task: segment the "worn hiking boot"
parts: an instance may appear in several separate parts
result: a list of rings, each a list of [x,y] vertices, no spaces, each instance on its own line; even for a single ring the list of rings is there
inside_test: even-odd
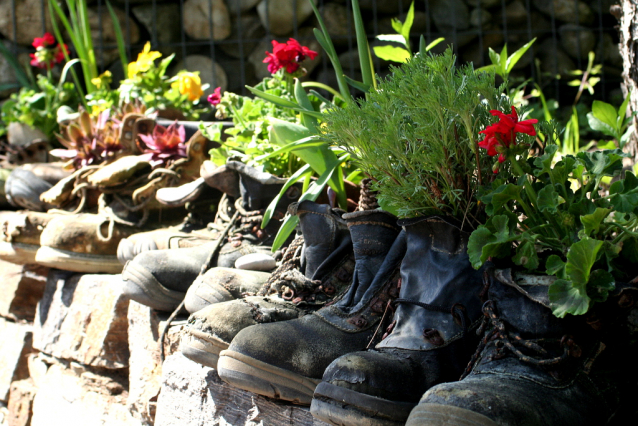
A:
[[[235,211],[234,200],[241,197],[239,172],[232,168],[233,164],[217,167],[209,161],[205,161],[200,168],[201,179],[197,179],[204,184],[191,190],[197,192],[198,200],[187,204],[188,215],[185,222],[175,227],[159,229],[134,235],[121,241],[118,247],[118,258],[123,265],[138,254],[147,251],[196,247],[218,239],[225,224],[229,222]],[[198,204],[204,208],[209,207],[209,214],[201,213],[195,217],[193,207]],[[217,194],[227,195],[221,199]],[[211,208],[213,203],[217,204],[216,208]],[[219,216],[216,223],[215,216]]]
[[[435,384],[458,379],[476,347],[478,340],[474,333],[481,315],[481,302],[479,295],[482,289],[481,274],[473,269],[469,261],[466,248],[469,234],[462,231],[451,218],[425,217],[400,221],[407,234],[407,250],[401,266],[401,287],[394,318],[381,342],[368,351],[351,353],[338,358],[327,367],[323,375],[323,380],[316,388],[310,411],[316,417],[331,424],[374,425],[399,425],[404,423],[420,395]]]
[[[9,203],[16,207],[27,209],[32,211],[43,212],[51,206],[40,200],[40,195],[51,188],[52,184],[36,176],[33,172],[19,168],[15,168],[6,179],[4,192]]]
[[[593,329],[584,316],[569,316],[562,319],[555,317],[549,307],[548,287],[556,277],[513,274],[509,269],[490,276],[489,299],[483,307],[483,338],[462,381],[437,385],[427,391],[410,415],[406,425],[413,426],[425,424],[439,426],[471,425],[492,426],[584,426],[605,425],[623,402],[632,403],[636,393],[635,353],[628,349],[627,339],[612,338],[606,331]],[[628,424],[626,417],[624,422],[615,424]]]
[[[240,285],[247,286],[235,279],[235,288],[227,289],[222,283],[210,282],[199,291],[205,294],[206,300],[214,303],[196,312],[191,316],[182,341],[182,352],[186,357],[216,369],[219,352],[226,349],[237,333],[250,325],[288,320],[308,314],[341,296],[350,285],[354,271],[354,260],[350,233],[342,217],[343,211],[309,201],[290,205],[289,212],[298,216],[302,237],[295,239],[286,250],[280,265],[258,295],[217,303],[235,295]],[[187,301],[192,304],[195,294],[189,289]]]
[[[48,223],[56,215],[38,212],[20,211],[22,212],[0,212],[0,259],[10,262],[20,264],[31,264],[35,263],[36,252],[40,247],[40,238],[41,234]]]
[[[240,177],[240,188],[241,196],[234,204],[235,211],[231,217],[225,218],[220,210],[215,226],[221,234],[228,230],[228,235],[220,235],[224,239],[218,253],[209,258],[219,242],[214,241],[195,247],[172,250],[159,250],[142,252],[126,264],[123,272],[124,292],[133,300],[158,310],[171,311],[181,304],[187,290],[205,266],[233,267],[237,259],[244,255],[257,252],[270,253],[270,247],[279,229],[287,205],[296,200],[301,192],[299,186],[291,186],[280,200],[273,218],[265,229],[260,228],[265,208],[279,193],[286,180],[269,174],[260,172],[239,162],[231,161],[226,165],[237,171]]]
[[[399,294],[399,266],[405,253],[405,234],[399,235],[400,229],[396,224],[396,217],[383,211],[374,210],[344,214],[352,237],[355,259],[355,270],[352,283],[346,294],[334,304],[325,307],[312,314],[294,320],[271,324],[262,324],[244,329],[233,339],[228,349],[222,352],[218,364],[218,371],[221,378],[234,386],[273,398],[285,400],[300,404],[310,404],[315,387],[320,381],[326,367],[335,359],[347,353],[364,349],[375,340],[380,340],[380,322],[389,307],[391,302]]]
[[[128,236],[138,231],[138,228],[119,224],[102,215],[88,214],[57,215],[49,221],[40,238],[40,248],[36,251],[35,261],[42,265],[54,268],[85,273],[100,273],[117,274],[122,271],[122,266],[117,259],[116,254],[117,245],[120,239]]]

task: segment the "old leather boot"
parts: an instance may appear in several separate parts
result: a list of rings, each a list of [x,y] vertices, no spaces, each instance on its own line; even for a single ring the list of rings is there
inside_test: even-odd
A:
[[[40,178],[30,171],[20,168],[16,168],[11,172],[6,181],[4,191],[7,199],[9,203],[16,207],[28,209],[32,211],[42,212],[47,210],[50,206],[40,200],[40,195],[51,188],[52,184]]]
[[[354,261],[350,233],[342,217],[343,211],[309,201],[290,205],[289,212],[298,215],[303,238],[297,238],[290,245],[284,254],[281,264],[260,292],[261,296],[252,296],[210,305],[191,315],[182,343],[182,352],[187,357],[208,366],[216,368],[219,352],[226,349],[237,333],[250,325],[294,319],[315,311],[344,293],[350,284],[354,270]],[[224,292],[223,283],[210,282],[196,294],[189,289],[188,300],[191,304],[201,303],[197,299],[201,297],[213,302],[232,295],[237,289]]]
[[[269,255],[271,244],[278,231],[286,206],[297,199],[301,192],[299,186],[292,186],[280,200],[273,219],[264,230],[260,228],[264,211],[273,198],[277,196],[286,180],[269,174],[260,172],[239,162],[230,162],[226,165],[237,171],[240,177],[240,187],[241,197],[235,202],[233,216],[227,217],[222,210],[218,211],[217,229],[221,234],[228,229],[228,236],[220,235],[225,240],[219,252],[213,259],[208,259],[217,242],[213,241],[196,247],[142,252],[126,264],[122,276],[124,284],[124,292],[133,300],[158,310],[173,311],[183,300],[187,290],[204,267],[216,266],[233,267],[236,260],[245,254],[261,252]]]
[[[510,270],[503,270],[491,277],[488,300],[483,307],[483,338],[464,378],[457,382],[440,384],[427,391],[410,415],[406,425],[413,426],[419,425],[544,426],[589,426],[610,424],[609,419],[621,406],[621,396],[632,400],[636,393],[635,354],[625,346],[629,339],[620,339],[613,335],[614,330],[594,330],[589,324],[591,317],[571,316],[561,319],[554,316],[549,308],[548,287],[555,278],[548,276],[512,275]],[[630,424],[626,417],[624,422],[612,424]]]
[[[45,266],[66,270],[87,273],[103,273],[116,274],[122,272],[122,266],[117,259],[116,254],[117,245],[121,238],[127,237],[140,229],[119,224],[102,215],[84,213],[86,214],[57,215],[49,221],[40,236],[40,247],[35,254],[35,262]]]
[[[349,352],[366,349],[373,339],[391,299],[398,297],[399,275],[399,265],[405,253],[405,239],[403,234],[398,238],[400,229],[396,224],[396,217],[379,209],[352,213],[344,215],[351,233],[355,258],[355,271],[352,284],[346,294],[335,304],[323,308],[313,314],[294,320],[271,324],[262,324],[244,329],[232,341],[229,348],[221,353],[218,365],[218,371],[221,378],[233,385],[259,394],[300,404],[310,404],[315,387],[320,381],[324,370],[334,359]]]
[[[21,212],[1,212],[0,223],[0,259],[14,263],[21,264],[31,264],[36,263],[35,260],[36,253],[40,247],[40,237],[44,229],[52,218],[57,217],[51,214],[38,212],[23,211]]]
[[[481,301],[479,297],[482,287],[481,274],[472,268],[466,252],[468,233],[462,231],[452,219],[433,217],[425,217],[400,221],[407,234],[407,251],[401,266],[401,288],[394,319],[382,341],[372,350],[351,353],[338,358],[327,367],[323,375],[323,380],[316,388],[310,412],[321,420],[339,425],[402,425],[421,394],[431,386],[446,381],[457,380],[465,367],[478,342],[474,332],[480,318]]]

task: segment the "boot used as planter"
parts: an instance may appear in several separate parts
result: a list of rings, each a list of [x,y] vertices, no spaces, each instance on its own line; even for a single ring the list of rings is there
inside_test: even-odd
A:
[[[216,369],[219,354],[241,330],[252,325],[293,319],[313,312],[342,295],[350,285],[354,271],[354,260],[351,235],[342,216],[343,211],[309,201],[291,204],[289,212],[298,216],[303,238],[296,239],[287,249],[280,265],[260,292],[261,296],[252,296],[209,305],[190,316],[182,342],[182,352],[186,357]],[[222,290],[220,283],[202,281],[198,288],[188,290],[186,307],[192,309],[210,301],[218,301],[233,294],[238,289]],[[239,278],[234,283],[239,286]]]
[[[237,259],[244,255],[258,252],[270,255],[270,247],[281,224],[278,220],[272,220],[264,230],[260,228],[264,211],[273,198],[277,196],[286,180],[257,170],[238,162],[229,162],[227,166],[231,166],[239,173],[241,198],[236,201],[234,215],[218,227],[221,232],[228,231],[228,236],[220,235],[225,239],[218,254],[209,260],[211,252],[217,245],[217,240],[196,247],[168,250],[159,250],[142,252],[126,264],[122,276],[124,284],[124,291],[131,299],[155,309],[165,311],[173,311],[183,300],[186,292],[200,272],[203,266],[210,260],[209,266],[233,267]],[[297,199],[301,192],[298,186],[292,186],[279,202],[275,215],[283,218],[285,209],[289,204]]]
[[[395,315],[382,341],[372,350],[351,353],[338,358],[325,369],[322,382],[316,388],[311,407],[312,415],[331,424],[374,425],[402,425],[419,399],[419,395],[435,384],[459,379],[478,342],[475,332],[481,313],[480,295],[483,284],[480,272],[471,268],[466,251],[468,234],[462,231],[454,220],[435,216],[400,221],[407,234],[407,250],[401,266],[401,287]]]
[[[512,274],[510,270],[498,270],[490,279],[489,299],[483,307],[482,340],[462,380],[438,385],[426,392],[408,419],[407,426],[423,425],[540,426],[580,426],[612,424],[627,424],[627,418],[619,423],[608,422],[624,401],[631,405],[636,392],[635,344],[632,348],[631,336],[636,337],[636,331],[622,335],[630,323],[627,315],[612,328],[601,328],[605,321],[595,315],[556,318],[549,307],[548,287],[556,277],[519,274]],[[623,305],[632,304],[635,292],[610,299],[606,304],[613,304],[614,311],[623,311]]]
[[[378,210],[370,210],[351,213],[344,215],[351,233],[355,258],[355,270],[352,283],[346,294],[337,302],[314,313],[295,320],[269,324],[260,324],[242,330],[232,341],[229,348],[221,353],[218,365],[218,373],[223,380],[233,385],[259,394],[300,404],[309,404],[315,388],[328,364],[338,357],[352,351],[363,350],[375,339],[375,335],[381,336],[380,324],[388,308],[391,301],[399,295],[399,265],[405,253],[405,235],[401,234],[394,215]]]
[[[46,213],[25,211],[19,212],[2,212],[2,217],[0,217],[0,259],[10,262],[20,264],[31,264],[35,263],[35,257],[37,252],[40,247],[40,238],[43,231],[51,219],[57,216],[55,215]]]

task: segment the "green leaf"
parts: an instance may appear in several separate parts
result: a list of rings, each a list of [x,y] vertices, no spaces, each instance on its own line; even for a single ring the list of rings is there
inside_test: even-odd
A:
[[[580,216],[580,220],[584,227],[584,231],[587,236],[597,235],[604,220],[609,214],[613,210],[602,208],[596,208],[594,213],[582,216]]]
[[[505,69],[507,73],[510,73],[514,67],[521,58],[527,51],[536,40],[536,37],[529,42],[524,45],[507,58],[506,65]]]
[[[589,275],[592,267],[596,260],[597,254],[604,242],[590,238],[585,238],[571,245],[567,255],[567,262],[565,268],[566,275],[570,278],[574,286],[584,291],[585,286],[589,279]]]
[[[347,76],[344,76],[348,84],[358,90],[362,91],[366,93],[370,90],[370,86],[367,85],[361,82],[355,80]]]
[[[509,217],[502,215],[496,215],[488,220],[488,224],[479,226],[470,236],[468,243],[468,254],[470,262],[475,269],[479,269],[486,260],[490,257],[502,258],[509,256],[511,249],[511,242],[517,239],[516,235],[512,234],[509,225]]]
[[[410,32],[413,24],[415,12],[414,14],[414,0],[411,5],[407,14],[405,22],[403,23],[401,31],[397,31],[404,37],[406,45],[409,50],[409,42]]]
[[[615,132],[617,127],[618,115],[616,109],[612,105],[602,101],[594,100],[592,106],[592,113],[594,117],[611,127]]]
[[[282,197],[290,187],[299,181],[306,178],[307,176],[312,175],[312,171],[310,170],[310,166],[306,164],[298,170],[289,178],[280,191],[280,193],[272,200],[264,213],[264,216],[261,225],[262,229],[266,227],[272,217],[277,205]]]
[[[506,185],[502,185],[488,195],[480,199],[487,205],[486,210],[488,215],[501,213],[500,212],[503,206],[509,202],[515,200],[520,199],[522,187],[514,184],[508,184]]]
[[[397,32],[397,35],[400,35],[402,32],[403,27],[403,23],[397,18],[392,18],[391,21],[392,28]],[[401,38],[403,39],[402,35]]]
[[[304,108],[296,103],[284,98],[264,92],[249,86],[246,86],[247,89],[257,96],[263,99],[283,108],[289,108],[293,110],[305,113],[315,118],[319,119],[323,119],[323,115],[318,112]]]
[[[638,239],[634,237],[630,237],[623,241],[622,248],[620,254],[623,259],[625,259],[634,264],[638,263]]]
[[[558,145],[552,145],[554,144],[546,146],[544,154],[534,159],[534,165],[536,168],[534,171],[534,175],[538,177],[542,176],[542,174],[546,173],[551,175],[552,171],[552,166],[553,160],[558,149]]]
[[[359,53],[360,65],[363,83],[371,88],[376,87],[376,83],[372,64],[372,60],[365,28],[361,14],[358,0],[352,0],[352,6],[355,30],[357,42],[357,48]]]
[[[425,48],[420,50],[422,54],[424,54],[440,43],[445,41],[445,37],[439,37],[427,45]],[[425,40],[422,35],[421,38],[423,41],[423,45],[425,44]]]
[[[638,186],[638,180],[632,172],[627,171],[625,174],[625,179],[614,182],[610,187],[609,192],[611,194],[610,201],[616,211],[624,213],[632,213],[638,206],[638,194],[634,191]]]
[[[587,171],[597,179],[603,176],[614,176],[620,173],[622,169],[622,158],[629,155],[617,149],[616,150],[612,150],[588,152],[579,152],[576,157],[581,160]]]
[[[593,130],[602,132],[604,134],[609,136],[614,137],[616,133],[614,128],[597,118],[590,111],[587,115],[589,125]]]
[[[399,34],[384,34],[376,36],[377,39],[383,41],[387,41],[397,43],[404,44],[404,38]]]
[[[587,312],[590,300],[589,297],[580,290],[572,286],[572,282],[562,279],[558,279],[550,285],[548,293],[550,304],[553,314],[557,317],[562,318],[567,314],[581,315]]]
[[[500,54],[499,54],[490,47],[488,51],[489,51],[489,56],[491,61],[493,65],[497,67],[496,69],[498,74],[500,70]]]
[[[601,269],[597,269],[591,273],[589,281],[587,284],[587,295],[595,302],[603,302],[607,299],[609,292],[614,290],[615,286],[615,281],[613,276],[607,271]]]
[[[539,265],[539,261],[537,253],[535,247],[534,243],[530,241],[527,241],[520,244],[516,251],[516,255],[512,259],[516,265],[522,266],[531,271],[535,271]]]
[[[540,190],[537,195],[538,209],[543,212],[546,211],[550,213],[556,213],[559,203],[559,196],[555,189],[553,185],[547,185]]]
[[[618,113],[618,117],[623,120],[626,118],[626,114],[629,100],[631,96],[631,91],[628,92],[623,102],[619,108]]]
[[[565,262],[562,261],[559,256],[555,255],[550,255],[546,261],[546,273],[549,275],[556,276],[560,278],[564,275]]]
[[[389,45],[383,46],[377,46],[373,47],[374,52],[377,57],[384,60],[397,62],[402,63],[407,62],[411,56],[410,52],[403,48]]]
[[[295,79],[294,90],[295,98],[300,106],[307,111],[314,111],[314,108],[303,87],[299,79]],[[317,118],[310,116],[303,111],[301,114],[301,120],[302,124],[310,130],[315,132],[318,124]]]
[[[120,60],[122,64],[123,71],[123,75],[126,76],[128,75],[128,65],[129,61],[126,52],[126,47],[122,31],[119,20],[112,7],[109,1],[106,2],[112,21],[117,43]]]

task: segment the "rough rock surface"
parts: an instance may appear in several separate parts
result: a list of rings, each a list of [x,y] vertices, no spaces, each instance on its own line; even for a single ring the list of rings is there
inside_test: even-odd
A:
[[[28,355],[33,351],[32,346],[32,325],[16,323],[0,318],[0,401],[7,402],[12,381],[28,378],[28,372],[27,361]]]
[[[210,23],[212,10],[212,38],[215,40],[222,40],[229,36],[231,32],[231,23],[228,8],[223,0],[212,0],[212,4],[209,4],[209,0],[187,0],[184,4],[184,15],[183,17],[184,29],[188,36],[197,40],[207,40],[211,38],[211,28]]]
[[[7,420],[8,426],[28,426],[31,424],[31,420],[33,413],[33,402],[37,389],[32,379],[26,379],[13,382],[11,387],[8,405],[8,416]]]
[[[257,6],[257,11],[264,27],[269,30],[273,34],[283,36],[292,32],[295,27],[301,25],[313,12],[312,7],[308,0],[262,0]],[[315,4],[318,2],[314,0]]]
[[[44,294],[36,312],[34,335],[34,347],[42,352],[61,359],[74,360],[86,365],[114,369],[127,367],[129,358],[127,310],[129,301],[124,297],[120,287],[121,275],[92,275],[74,274],[63,271],[51,270]]]
[[[33,321],[35,314],[36,306],[43,294],[48,272],[48,268],[37,265],[18,265],[0,260],[0,271],[2,271],[0,282],[0,315],[14,320],[19,319]]]
[[[35,37],[42,37],[42,26],[43,18],[42,11],[48,11],[48,0],[45,0],[43,5],[41,0],[0,0],[0,33],[6,38],[16,42],[22,45],[30,45]],[[46,30],[52,32],[52,26],[48,12],[45,12],[46,18]],[[15,3],[15,19],[16,25],[14,38],[13,16],[12,9]]]
[[[50,426],[54,425],[79,426],[102,426],[106,425],[129,426],[140,426],[140,422],[133,418],[126,407],[127,387],[125,370],[118,372],[110,372],[106,370],[109,375],[99,374],[103,372],[88,369],[80,364],[72,362],[70,363],[56,363],[51,366],[39,387],[33,403],[33,414],[31,426]]]
[[[162,386],[159,398],[155,426],[250,425],[272,425],[317,426],[326,424],[314,419],[307,408],[298,406],[279,404],[257,395],[229,386],[220,379],[215,370],[190,361],[179,352],[167,358],[163,367]]]
[[[162,367],[160,360],[159,337],[165,325],[165,319],[156,311],[131,300],[128,311],[130,360],[129,361],[129,394],[127,404],[132,415],[145,425],[152,425],[155,417],[157,398],[160,390]],[[169,355],[178,351],[180,334],[184,321],[174,321],[166,336],[165,343],[165,354]]]

